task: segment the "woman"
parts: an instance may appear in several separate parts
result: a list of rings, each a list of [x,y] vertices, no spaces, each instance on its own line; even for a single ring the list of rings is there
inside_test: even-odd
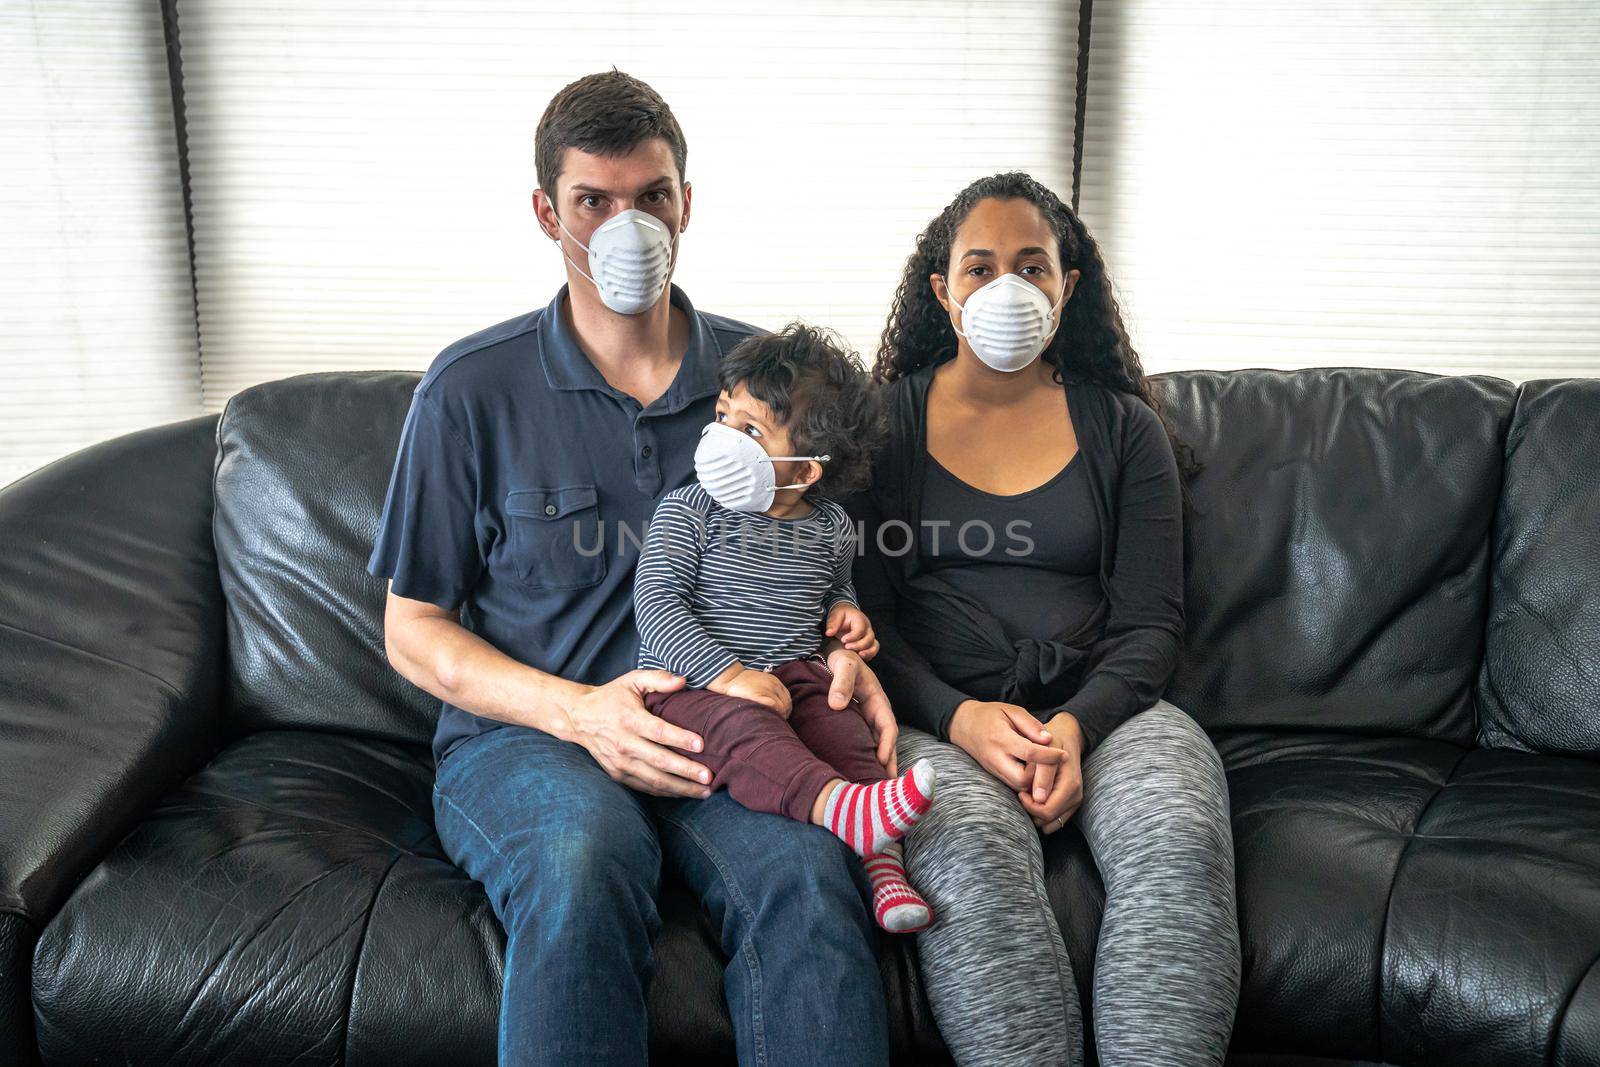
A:
[[[1083,1042],[1077,983],[1045,891],[1041,838],[1077,820],[1102,874],[1107,894],[1095,958],[1093,1017],[1098,1060],[1108,1067],[1222,1064],[1238,999],[1240,958],[1228,800],[1221,761],[1206,735],[1185,712],[1160,698],[1175,668],[1183,636],[1182,486],[1176,452],[1129,342],[1096,244],[1070,208],[1024,173],[982,178],[962,192],[921,235],[899,288],[875,368],[890,413],[890,438],[870,489],[851,502],[863,527],[857,589],[882,646],[873,662],[903,724],[896,754],[902,766],[926,756],[937,764],[940,798],[905,848],[911,878],[932,905],[935,925],[917,936],[924,985],[940,1030],[959,1063],[1081,1064]]]

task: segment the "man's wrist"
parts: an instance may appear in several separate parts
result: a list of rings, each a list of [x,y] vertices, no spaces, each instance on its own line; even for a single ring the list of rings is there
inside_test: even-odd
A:
[[[599,687],[581,683],[553,675],[545,675],[536,686],[529,705],[533,710],[534,721],[528,724],[561,740],[573,741],[573,710],[578,702]]]

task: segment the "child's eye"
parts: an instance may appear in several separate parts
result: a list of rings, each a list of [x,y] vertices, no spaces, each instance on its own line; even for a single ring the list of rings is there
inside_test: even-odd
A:
[[[757,437],[758,438],[763,436],[760,430],[753,425],[750,425],[745,428],[747,434],[753,437]]]

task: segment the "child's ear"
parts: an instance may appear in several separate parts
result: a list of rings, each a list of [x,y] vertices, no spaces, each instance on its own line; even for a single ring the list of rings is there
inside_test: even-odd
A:
[[[805,460],[803,464],[799,476],[796,481],[804,483],[804,487],[808,489],[821,479],[823,468],[820,462],[813,460]]]

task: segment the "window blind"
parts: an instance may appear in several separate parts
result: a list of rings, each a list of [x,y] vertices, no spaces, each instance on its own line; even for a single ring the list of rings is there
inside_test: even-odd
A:
[[[1024,168],[1069,197],[1078,4],[1014,0],[854,3],[847,0],[756,5],[728,0],[667,5],[601,2],[575,7],[482,0],[284,0],[268,5],[238,0],[177,2],[188,131],[205,404],[214,409],[245,385],[294,373],[333,368],[422,368],[450,341],[548,302],[564,278],[561,255],[536,226],[531,208],[534,127],[551,95],[582,74],[618,67],[660,90],[685,130],[694,215],[682,241],[676,279],[700,308],[774,328],[794,316],[838,329],[870,360],[915,234],[971,179],[1003,169]]]
[[[1513,379],[1600,374],[1600,8],[1588,0],[1481,3],[1305,2],[1127,0],[1092,5],[1080,211],[1102,243],[1145,368],[1347,365],[1411,367],[1441,373],[1485,373]]]
[[[6,245],[0,272],[0,486],[53,459],[108,436],[201,413],[193,302],[161,8],[147,0],[15,0],[0,8],[0,152],[5,160],[5,182],[0,187],[0,226]]]

